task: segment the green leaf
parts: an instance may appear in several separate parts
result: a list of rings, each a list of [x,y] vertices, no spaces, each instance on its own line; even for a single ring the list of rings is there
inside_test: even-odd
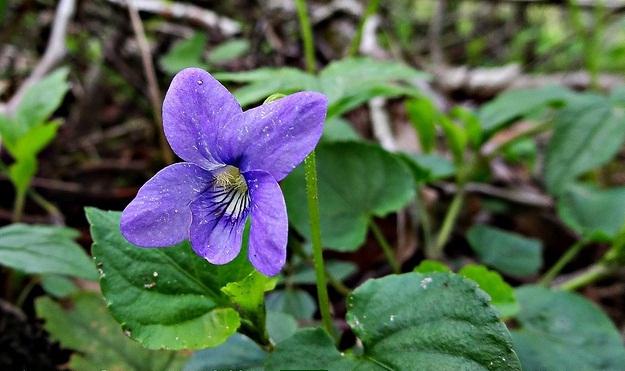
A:
[[[618,331],[607,316],[594,304],[578,294],[552,290],[536,286],[526,286],[516,290],[521,307],[521,311],[517,318],[521,328],[512,332],[512,339],[524,369],[532,370],[622,370],[625,363],[625,350],[622,339]]]
[[[273,290],[277,282],[277,278],[270,278],[254,270],[248,276],[241,280],[236,282],[230,282],[220,290],[226,294],[242,316],[251,322],[256,329],[265,327],[265,319],[264,293],[267,291]]]
[[[426,183],[451,177],[456,173],[456,168],[452,161],[438,154],[417,154],[401,153],[400,156],[409,166],[414,175],[415,181]]]
[[[65,68],[59,68],[38,82],[28,87],[16,109],[15,118],[23,134],[31,128],[47,121],[60,105],[69,88],[67,80],[69,69]]]
[[[491,303],[500,313],[503,318],[511,317],[517,314],[520,308],[515,296],[514,289],[504,281],[500,274],[481,265],[469,264],[460,269],[458,274],[472,280],[477,283],[479,287],[491,297]]]
[[[79,277],[95,281],[97,274],[93,262],[74,240],[79,235],[76,231],[68,228],[48,226],[17,224],[13,224],[0,229],[0,264],[31,274],[58,274]]]
[[[542,246],[541,241],[524,237],[518,234],[485,225],[474,225],[467,233],[467,238],[471,247],[479,257],[481,262],[493,267],[502,272],[509,275],[521,277],[536,274],[542,265]]]
[[[276,348],[268,357],[265,363],[265,370],[269,371],[290,369],[293,370],[308,370],[317,369],[331,371],[342,371],[353,370],[359,365],[359,361],[348,356],[341,354],[335,347],[332,338],[321,328],[315,329],[304,329],[299,331],[289,338],[280,343]],[[367,365],[371,370],[381,369],[373,366],[362,361],[360,364],[365,370]]]
[[[72,280],[64,276],[55,274],[45,274],[41,276],[41,286],[46,292],[54,297],[59,298],[64,298],[74,294],[78,292],[79,290]]]
[[[52,122],[42,123],[32,127],[23,135],[17,139],[11,147],[7,147],[14,158],[19,159],[34,157],[50,143],[56,136],[58,128],[61,122],[55,121]]]
[[[329,260],[331,261],[326,261],[325,265],[326,269],[335,280],[342,281],[351,275],[357,272],[357,265],[351,262]],[[314,268],[308,265],[307,264],[286,279],[291,284],[316,284],[316,274]]]
[[[113,315],[133,338],[148,348],[189,349],[213,347],[222,343],[237,330],[240,324],[240,316],[232,307],[228,296],[219,290],[228,283],[244,279],[252,270],[244,253],[230,264],[219,266],[213,265],[194,254],[187,242],[173,247],[156,249],[139,248],[126,241],[119,231],[120,213],[87,208],[86,212],[94,242],[92,251],[101,274],[100,284],[105,298]]]
[[[266,301],[266,307],[268,311],[281,312],[289,314],[297,319],[311,320],[316,310],[316,301],[308,292],[298,289],[288,288],[284,290],[275,290],[268,295]]]
[[[209,371],[254,370],[262,370],[262,365],[267,355],[256,343],[245,336],[240,334],[234,334],[224,343],[218,347],[210,349],[204,349],[193,354],[188,363],[184,366],[183,371]]]
[[[439,122],[444,132],[449,147],[453,155],[454,162],[459,168],[464,162],[464,154],[467,147],[468,139],[467,133],[464,128],[458,125],[446,117],[441,116]]]
[[[0,139],[2,139],[3,145],[10,151],[16,142],[19,137],[22,133],[23,128],[20,128],[18,123],[8,117],[4,116],[0,114]]]
[[[418,266],[414,268],[414,272],[421,273],[447,272],[451,272],[451,269],[445,264],[441,262],[434,260],[425,259],[420,262]]]
[[[570,91],[559,86],[547,86],[547,87],[513,90],[505,92],[492,101],[482,106],[479,112],[480,121],[484,130],[492,132],[501,128],[515,119],[523,117],[551,106],[560,106],[566,103],[575,94]]]
[[[451,110],[450,114],[453,119],[460,121],[463,125],[464,130],[466,134],[468,143],[475,149],[478,149],[482,142],[482,128],[479,119],[475,113],[461,106],[456,106]]]
[[[345,58],[331,63],[320,72],[319,79],[322,92],[327,95],[330,106],[351,96],[356,96],[375,88],[397,86],[396,82],[413,82],[411,81],[427,78],[426,74],[407,65],[393,61],[384,61],[358,57],[360,58]]]
[[[416,96],[421,92],[417,89],[412,87],[389,85],[372,85],[358,90],[350,91],[350,94],[344,96],[329,105],[327,115],[327,119],[332,119],[350,111],[358,107],[376,97],[381,97],[394,98],[402,96]]]
[[[244,39],[233,39],[222,43],[212,49],[209,55],[208,59],[209,63],[214,64],[220,64],[225,63],[238,58],[242,56],[249,51],[250,45],[248,41]]]
[[[198,67],[207,69],[207,64],[203,62],[202,54],[206,49],[207,38],[205,34],[200,32],[197,32],[189,39],[178,42],[164,55],[159,60],[161,68],[170,74],[175,74],[181,70],[188,67]]]
[[[134,370],[138,371],[147,370],[175,369],[180,367],[185,357],[171,352],[147,350],[125,336],[107,310],[101,298],[95,294],[83,293],[76,296],[70,308],[63,307],[49,298],[45,297],[38,298],[35,304],[37,315],[45,321],[45,328],[55,340],[59,341],[63,347],[74,351],[70,359],[69,368],[75,370]]]
[[[362,355],[339,353],[329,336],[321,329],[299,331],[292,337],[281,342],[269,356],[265,365],[268,370],[286,369],[369,370],[520,370],[519,362],[513,350],[509,333],[487,302],[488,298],[476,285],[456,275],[448,273],[436,273],[429,275],[408,273],[369,280],[353,292],[348,299],[347,322],[364,347]]]
[[[29,187],[32,179],[37,171],[38,164],[36,158],[32,157],[23,157],[18,159],[8,167],[8,176],[16,190],[17,194],[25,195],[27,190]]]
[[[327,121],[324,125],[324,130],[322,140],[327,141],[357,141],[362,139],[361,137],[355,130],[348,121],[339,117],[335,117]]]
[[[555,195],[559,195],[580,175],[606,163],[618,152],[625,139],[625,110],[620,107],[616,107],[606,98],[593,95],[586,95],[584,99],[578,99],[576,103],[565,108],[557,115],[553,135],[547,148],[545,168],[545,181],[549,192]]]
[[[339,143],[324,143],[317,147],[317,160],[322,238],[326,247],[341,251],[354,251],[364,242],[370,219],[375,216],[382,217],[405,206],[414,198],[415,186],[409,169],[397,156],[385,151],[378,146],[360,142],[343,142]],[[306,237],[310,237],[310,229],[306,204],[304,170],[301,165],[282,182],[290,222],[299,233]]]
[[[283,68],[263,68],[250,71],[234,73],[218,73],[214,74],[215,78],[221,81],[227,81],[248,84],[234,91],[234,95],[242,106],[246,106],[263,100],[267,97],[275,93],[281,93],[285,94],[305,90],[318,90],[318,85],[316,77],[298,69],[285,67]]]
[[[267,320],[266,326],[270,337],[273,343],[278,343],[287,338],[291,336],[296,332],[297,328],[297,322],[295,318],[291,315],[286,313],[273,311],[268,311],[266,320]]]
[[[420,97],[412,100],[408,100],[405,105],[406,111],[411,123],[418,135],[422,150],[426,153],[430,152],[434,149],[436,142],[436,125],[438,117],[440,114],[434,104],[428,99],[424,97]]]
[[[557,207],[558,215],[567,226],[589,239],[600,242],[608,242],[612,240],[625,222],[625,187],[614,188],[602,190],[590,185],[571,184],[558,200]]]
[[[256,271],[253,271],[241,281],[229,283],[221,289],[230,299],[235,304],[245,311],[248,312],[254,312],[263,309],[263,303],[264,293],[273,289],[277,283],[277,279],[268,277]]]

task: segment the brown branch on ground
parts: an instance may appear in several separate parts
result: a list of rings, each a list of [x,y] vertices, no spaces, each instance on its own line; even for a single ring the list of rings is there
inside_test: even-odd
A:
[[[212,11],[190,4],[158,0],[129,0],[138,11],[142,11],[160,14],[166,17],[170,17],[190,20],[198,23],[208,28],[218,28],[224,36],[231,36],[240,33],[241,27],[239,23],[229,18],[219,15]],[[128,0],[107,0],[117,5],[128,6]]]
[[[452,67],[447,67],[439,65],[431,66],[428,71],[434,75],[434,82],[442,91],[447,92],[463,91],[469,95],[483,98],[495,96],[502,91],[510,89],[533,88],[551,85],[560,85],[575,89],[588,89],[591,84],[591,77],[589,73],[582,71],[545,74],[523,74],[519,65],[511,64],[502,67],[482,68],[471,69],[466,66]],[[619,75],[601,74],[598,78],[597,85],[603,90],[608,91],[625,84],[625,78]]]
[[[29,76],[20,86],[12,97],[5,106],[0,106],[0,113],[6,113],[11,115],[19,104],[28,87],[39,81],[59,63],[66,56],[66,49],[65,42],[68,25],[75,12],[76,4],[75,0],[60,0],[57,6],[51,33],[44,55],[35,67]]]
[[[137,9],[132,0],[127,0],[127,6],[131,21],[132,27],[136,36],[140,51],[144,70],[148,85],[148,93],[153,115],[159,135],[160,148],[163,161],[168,164],[173,163],[174,157],[170,149],[162,129],[162,121],[161,108],[162,96],[159,88],[155,70],[149,46],[141,20]]]

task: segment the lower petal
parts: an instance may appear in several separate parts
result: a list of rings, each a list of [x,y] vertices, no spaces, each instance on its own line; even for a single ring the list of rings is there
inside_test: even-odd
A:
[[[278,275],[286,260],[286,250],[288,235],[288,223],[285,203],[282,192],[277,182],[269,173],[262,171],[250,171],[243,174],[248,184],[250,199],[251,224],[249,240],[249,258],[254,267],[264,274],[270,276]]]
[[[243,232],[247,215],[247,211],[234,214],[229,214],[225,211],[231,211],[224,203],[224,199],[222,195],[215,196],[210,189],[191,204],[192,216],[193,214],[190,231],[190,239],[191,245],[196,254],[202,257],[213,264],[226,264],[233,260],[239,253],[241,248]]]
[[[191,221],[191,211],[188,205],[209,186],[212,178],[210,173],[193,164],[187,163],[177,163],[164,168],[142,186],[134,200],[126,207],[122,214],[120,225],[121,232],[128,241],[142,247],[162,247],[174,245],[188,238],[189,228]]]

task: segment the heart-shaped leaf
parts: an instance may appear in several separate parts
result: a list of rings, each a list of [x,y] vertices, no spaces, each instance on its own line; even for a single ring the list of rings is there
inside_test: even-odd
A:
[[[521,311],[517,318],[522,328],[512,331],[513,341],[524,369],[533,370],[622,370],[625,363],[625,350],[621,336],[608,317],[595,305],[580,295],[559,291],[553,291],[543,287],[527,286],[517,289],[517,297],[521,306]]]
[[[415,192],[415,186],[410,171],[403,161],[396,156],[375,145],[359,142],[337,142],[321,144],[317,150],[317,158],[321,230],[324,246],[341,251],[354,251],[364,242],[370,220],[374,216],[381,217],[400,209],[413,199]],[[298,232],[307,237],[311,236],[306,199],[304,170],[301,165],[282,182],[290,222]]]
[[[430,275],[407,273],[368,281],[353,292],[348,299],[347,321],[364,346],[361,355],[357,352],[341,353],[335,348],[331,339],[323,330],[302,330],[279,344],[274,352],[270,354],[265,365],[268,370],[291,369],[366,370],[520,370],[520,364],[513,350],[509,334],[504,324],[499,321],[496,313],[488,304],[488,298],[475,284],[451,273],[434,273]]]
[[[91,230],[94,241],[93,252],[101,277],[100,284],[110,310],[130,336],[149,348],[192,349],[211,347],[221,344],[236,331],[240,324],[240,317],[226,294],[219,290],[227,284],[245,278],[252,270],[243,252],[233,263],[217,267],[194,254],[187,243],[168,248],[149,249],[139,248],[126,241],[119,231],[120,213],[103,211],[95,209],[87,209],[87,217],[91,225]]]

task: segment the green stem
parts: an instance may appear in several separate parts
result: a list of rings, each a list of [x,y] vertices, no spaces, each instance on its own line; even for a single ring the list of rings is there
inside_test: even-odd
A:
[[[463,202],[465,192],[464,191],[464,186],[460,184],[448,210],[443,221],[443,223],[436,238],[435,243],[427,253],[428,258],[435,259],[439,259],[442,257],[444,248],[449,239],[454,226],[460,213]]]
[[[385,238],[382,232],[375,222],[371,219],[370,226],[376,240],[383,251],[386,258],[389,264],[392,268],[394,273],[400,273],[401,269],[400,265],[397,261],[391,246]]]
[[[580,274],[576,275],[570,279],[557,285],[556,287],[562,290],[568,291],[572,291],[586,286],[607,276],[613,272],[614,268],[601,263],[597,263],[592,265]]]
[[[295,4],[300,25],[300,30],[304,48],[304,52],[306,64],[306,68],[309,73],[315,73],[316,69],[316,65],[314,47],[312,28],[309,19],[307,8],[306,0],[295,0]]]
[[[364,31],[364,27],[368,18],[375,14],[379,6],[380,0],[371,0],[368,4],[367,8],[359,25],[354,38],[353,38],[352,42],[348,51],[348,55],[349,57],[353,56],[357,54],[361,43],[362,37]]]
[[[427,208],[425,204],[423,197],[419,197],[421,193],[421,189],[418,187],[417,192],[418,196],[417,204],[419,223],[420,221],[423,233],[423,246],[431,246],[432,242],[432,231],[430,219]]]
[[[317,183],[316,160],[314,151],[304,160],[307,198],[311,231],[311,239],[313,255],[313,260],[315,268],[318,299],[322,322],[326,330],[329,334],[333,334],[333,330],[332,321],[330,313],[330,305],[327,288],[321,238]]]
[[[12,221],[15,223],[20,222],[23,215],[24,206],[25,204],[25,197],[26,195],[24,191],[18,190],[16,192],[16,196],[14,201],[13,214]]]
[[[317,176],[315,150],[304,160],[307,201],[311,230],[311,239],[313,254],[313,260],[315,268],[318,301],[322,322],[324,327],[329,334],[334,334],[330,309],[330,303],[328,295],[321,239]],[[311,73],[315,73],[316,69],[312,28],[309,20],[306,1],[304,0],[295,0],[295,4],[299,20],[301,35],[304,47],[307,72]]]
[[[28,296],[32,290],[38,282],[36,279],[31,278],[28,283],[21,291],[19,295],[16,300],[15,304],[16,306],[21,308],[28,297]]]
[[[64,224],[64,219],[63,215],[57,207],[52,203],[47,200],[37,192],[32,189],[28,191],[28,195],[42,208],[45,210],[54,221],[56,223],[60,225]]]
[[[540,282],[540,284],[545,285],[549,285],[554,278],[558,275],[563,268],[575,258],[587,243],[587,239],[580,239],[567,250],[560,258],[549,270],[543,277]]]
[[[339,280],[334,277],[328,269],[325,269],[326,278],[328,282],[337,292],[343,296],[347,296],[351,293],[351,289],[345,285]],[[312,258],[305,252],[301,246],[301,244],[297,242],[298,243],[291,243],[290,245],[295,253],[297,255],[301,257],[305,262],[314,267],[314,262]],[[292,285],[288,279],[284,281],[286,285]]]

